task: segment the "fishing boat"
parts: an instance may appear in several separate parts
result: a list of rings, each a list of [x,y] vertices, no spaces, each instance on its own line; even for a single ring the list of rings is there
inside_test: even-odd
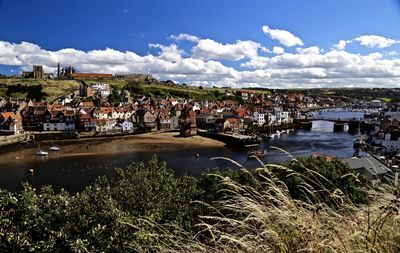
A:
[[[48,156],[48,152],[44,151],[40,149],[40,145],[38,143],[38,148],[36,154],[38,156]]]
[[[260,158],[265,157],[267,154],[267,152],[264,148],[264,150],[258,150],[250,151],[246,154],[248,154],[248,158],[256,158],[254,157]]]

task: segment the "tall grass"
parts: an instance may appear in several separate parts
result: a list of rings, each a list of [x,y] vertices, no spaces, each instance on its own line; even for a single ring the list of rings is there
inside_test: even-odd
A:
[[[310,199],[299,200],[292,198],[285,183],[278,179],[272,171],[277,169],[286,171],[285,167],[274,165],[263,165],[256,169],[260,172],[261,178],[254,178],[255,186],[243,185],[229,178],[217,174],[213,175],[221,180],[222,192],[225,197],[208,207],[210,214],[201,216],[196,236],[191,236],[183,231],[179,233],[171,234],[169,229],[147,220],[145,225],[156,227],[158,232],[152,235],[157,243],[151,248],[135,248],[139,251],[180,252],[289,252],[400,252],[400,231],[399,214],[400,200],[396,190],[389,187],[368,190],[371,201],[368,205],[356,206],[338,189],[324,191],[325,195],[337,204],[329,205],[318,199],[321,194],[320,188],[317,193],[309,183],[309,179],[319,186],[326,179],[315,173],[306,181],[302,175],[293,170],[291,176],[298,177],[303,180],[299,187],[309,194]],[[241,169],[250,176],[255,175],[243,168]]]

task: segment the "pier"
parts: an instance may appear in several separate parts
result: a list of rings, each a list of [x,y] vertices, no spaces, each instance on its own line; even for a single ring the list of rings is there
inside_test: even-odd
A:
[[[257,143],[255,138],[251,136],[247,135],[239,134],[234,134],[216,133],[210,132],[203,130],[198,130],[197,134],[201,136],[213,139],[222,142],[226,144],[226,146],[233,147],[243,147],[247,145],[251,145]]]

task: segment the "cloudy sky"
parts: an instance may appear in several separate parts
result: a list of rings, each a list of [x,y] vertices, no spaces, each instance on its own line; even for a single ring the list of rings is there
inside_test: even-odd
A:
[[[163,80],[168,79],[197,85],[246,87],[251,86],[274,88],[331,87],[400,87],[400,0],[302,0],[118,0],[61,0],[57,1],[45,0],[28,1],[18,0],[0,0],[0,74],[15,74],[25,70],[31,70],[33,64],[42,64],[48,72],[54,72],[59,61],[62,66],[72,65],[80,72],[89,72],[123,74],[136,73],[151,74]]]

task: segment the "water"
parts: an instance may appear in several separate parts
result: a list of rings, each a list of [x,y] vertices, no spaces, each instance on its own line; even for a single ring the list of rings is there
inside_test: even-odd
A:
[[[63,188],[72,192],[79,191],[91,183],[99,176],[104,175],[110,177],[115,176],[115,167],[124,167],[138,161],[146,161],[156,154],[160,160],[165,160],[177,175],[186,174],[196,176],[200,175],[203,171],[209,168],[238,168],[231,163],[223,160],[209,160],[213,157],[228,157],[247,167],[256,167],[260,164],[255,160],[247,158],[247,149],[220,147],[207,148],[176,149],[172,150],[162,149],[155,152],[129,152],[105,155],[86,155],[51,158],[36,157],[27,151],[21,151],[0,155],[0,187],[12,191],[17,191],[21,189],[21,182],[28,182],[35,187],[40,187],[44,185],[51,185],[57,190]],[[326,121],[314,121],[311,131],[301,130],[282,134],[278,137],[266,141],[261,148],[265,148],[268,152],[267,156],[261,160],[267,163],[273,163],[286,161],[298,156],[308,156],[314,154],[324,154],[329,156],[350,157],[354,152],[352,145],[355,137],[345,132],[333,132],[333,123]],[[320,113],[324,118],[341,119],[362,117],[362,113],[334,111]],[[27,171],[32,168],[36,169],[34,175],[30,175]],[[197,152],[201,156],[197,158],[193,155]],[[284,152],[272,147],[282,148]]]

